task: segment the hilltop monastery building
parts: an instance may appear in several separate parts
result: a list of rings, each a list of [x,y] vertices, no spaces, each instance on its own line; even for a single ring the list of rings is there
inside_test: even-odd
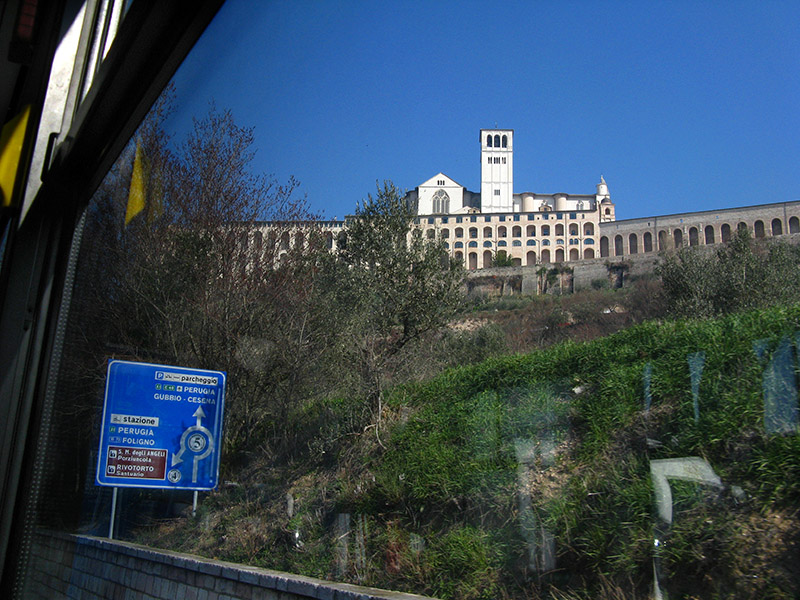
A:
[[[601,175],[594,194],[546,194],[530,192],[515,193],[513,189],[513,151],[514,131],[509,129],[482,129],[480,133],[481,177],[480,192],[472,192],[441,172],[407,193],[406,200],[416,215],[414,222],[429,237],[441,236],[451,254],[471,270],[491,267],[497,253],[504,252],[518,266],[564,263],[600,258],[624,257],[689,246],[708,245],[727,241],[737,228],[747,228],[757,238],[800,233],[800,200],[736,208],[617,220],[607,184]],[[335,248],[337,239],[346,229],[346,221],[327,221],[322,224],[327,231],[329,247]]]

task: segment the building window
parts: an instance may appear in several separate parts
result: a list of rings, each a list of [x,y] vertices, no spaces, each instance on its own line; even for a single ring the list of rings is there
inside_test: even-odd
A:
[[[432,212],[435,214],[441,214],[449,212],[449,195],[445,191],[440,189],[433,195],[432,202]]]
[[[487,157],[487,160],[488,164],[492,164],[492,157]]]
[[[506,157],[502,157],[502,164],[506,164]]]
[[[495,196],[499,196],[500,194],[500,190],[495,188],[494,193]]]
[[[502,146],[503,148],[507,148],[507,137],[508,136],[504,135],[502,137]]]
[[[492,137],[491,135],[487,135],[487,145],[488,147],[492,147]]]
[[[496,147],[500,147],[500,137],[499,135],[495,135],[494,138],[494,146]]]

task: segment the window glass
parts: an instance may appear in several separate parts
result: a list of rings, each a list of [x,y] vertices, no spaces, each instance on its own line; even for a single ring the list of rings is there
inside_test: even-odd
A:
[[[388,182],[366,191],[322,159],[347,145],[368,147],[372,130],[390,126],[398,95],[368,93],[354,72],[388,58],[357,35],[370,22],[335,5],[318,4],[311,24],[301,4],[228,2],[96,187],[87,190],[71,252],[52,382],[35,473],[42,490],[31,510],[31,531],[107,536],[161,548],[335,581],[449,598],[780,597],[797,596],[796,554],[800,464],[798,385],[800,338],[796,247],[785,245],[752,247],[747,233],[766,238],[800,233],[797,215],[774,217],[687,229],[688,245],[673,220],[657,234],[660,277],[642,274],[630,260],[637,234],[610,240],[614,223],[584,223],[583,235],[604,234],[590,278],[577,267],[581,227],[569,224],[569,241],[541,239],[540,263],[520,225],[499,228],[469,226],[467,258],[463,254],[464,228],[434,230],[436,218],[409,213],[408,206],[429,198],[434,214],[452,214],[449,194],[420,187],[407,195]],[[125,361],[223,371],[226,375],[224,435],[197,438],[212,402],[199,383],[184,401],[177,384],[153,380],[149,397],[184,408],[182,434],[162,442],[153,415],[119,414],[112,425],[103,419],[109,361]],[[85,100],[128,6],[124,2],[99,2],[88,51],[91,59],[76,88]],[[117,449],[149,443],[163,460],[152,478],[132,460],[129,477],[99,449],[100,434],[113,436]],[[220,486],[202,491],[169,488],[169,477],[196,478],[211,443],[222,455]],[[321,111],[348,119],[349,138],[292,107],[311,96]],[[713,244],[715,239],[729,243],[720,254],[687,255],[673,250]],[[349,40],[332,55],[327,26]],[[509,148],[507,136],[485,134],[486,147]],[[13,231],[4,220],[0,241],[0,266]],[[118,486],[97,485],[98,469],[117,478]],[[499,270],[465,280],[463,270],[477,267]],[[32,552],[29,572],[45,569],[43,558]],[[293,168],[306,170],[309,186],[293,178]],[[332,68],[344,59],[355,68],[344,74]],[[132,480],[151,479],[162,485],[135,487]],[[650,232],[643,235],[643,252],[653,251]],[[396,130],[398,152],[410,152]],[[592,296],[574,301],[582,285]],[[358,163],[374,156],[359,149]]]

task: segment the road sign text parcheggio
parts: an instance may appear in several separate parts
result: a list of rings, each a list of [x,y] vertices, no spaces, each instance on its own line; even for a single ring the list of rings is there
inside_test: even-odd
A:
[[[112,360],[109,364],[96,481],[98,485],[121,487],[142,487],[199,490],[208,490],[217,487],[218,479],[226,376],[224,372]]]

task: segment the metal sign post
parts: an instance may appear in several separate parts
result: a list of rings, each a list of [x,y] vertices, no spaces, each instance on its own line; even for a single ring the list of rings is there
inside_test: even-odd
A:
[[[193,514],[196,510],[197,491],[216,489],[218,482],[226,376],[225,372],[113,360],[109,361],[96,481],[97,485],[114,487],[112,513],[116,510],[117,487],[128,487],[195,490]],[[108,537],[113,535],[113,514]]]

